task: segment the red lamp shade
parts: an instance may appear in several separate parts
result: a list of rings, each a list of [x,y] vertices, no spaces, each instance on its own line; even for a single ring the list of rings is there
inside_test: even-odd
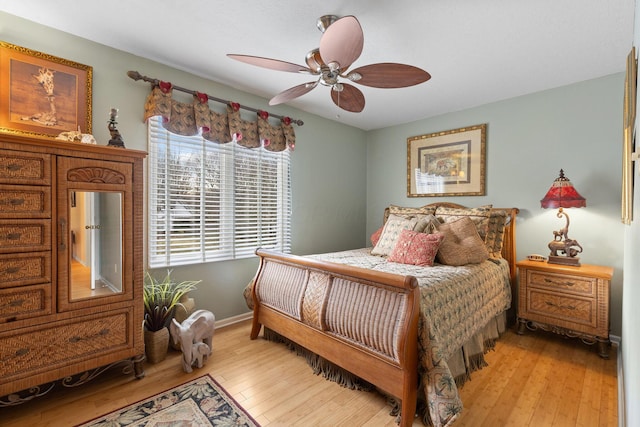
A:
[[[562,169],[561,168],[559,177],[555,179],[550,189],[541,201],[541,208],[561,208],[586,207],[586,199],[579,194],[572,184],[569,179],[565,177]]]

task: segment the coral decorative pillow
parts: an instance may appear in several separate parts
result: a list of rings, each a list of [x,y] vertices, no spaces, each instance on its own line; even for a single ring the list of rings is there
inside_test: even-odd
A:
[[[457,221],[441,224],[438,228],[438,232],[444,234],[444,239],[441,244],[437,256],[438,262],[442,264],[457,266],[468,264],[476,264],[485,261],[490,256],[484,242],[481,238],[473,221],[468,217],[463,217]]]
[[[438,233],[430,234],[422,233],[410,230],[402,230],[394,248],[388,256],[387,260],[393,262],[422,266],[432,266],[440,245],[444,238],[444,234]]]
[[[383,229],[384,226],[381,226],[380,228],[373,233],[370,237],[370,239],[373,247],[374,246],[375,247],[381,236]]]

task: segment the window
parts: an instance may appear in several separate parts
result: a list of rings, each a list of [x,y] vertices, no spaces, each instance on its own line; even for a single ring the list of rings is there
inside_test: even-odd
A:
[[[200,136],[182,136],[168,132],[161,125],[159,116],[149,119],[149,175],[148,184],[149,267],[154,268],[251,257],[259,246],[290,253],[291,186],[290,177],[290,151],[271,152],[262,148],[248,149],[231,142],[220,144],[206,140]]]

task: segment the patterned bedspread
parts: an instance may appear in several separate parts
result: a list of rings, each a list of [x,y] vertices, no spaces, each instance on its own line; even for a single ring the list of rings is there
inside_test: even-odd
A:
[[[455,267],[436,264],[430,268],[389,262],[383,257],[370,255],[370,247],[354,250],[324,254],[308,255],[312,258],[391,273],[414,276],[418,279],[421,295],[421,313],[419,335],[421,390],[426,401],[428,413],[423,418],[437,427],[451,425],[463,408],[454,379],[447,362],[460,348],[493,321],[495,317],[510,307],[511,299],[508,263],[503,259],[491,259],[480,264],[468,265]]]

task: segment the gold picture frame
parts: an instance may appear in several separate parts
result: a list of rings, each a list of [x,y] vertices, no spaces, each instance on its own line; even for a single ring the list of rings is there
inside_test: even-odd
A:
[[[627,58],[624,92],[623,119],[623,140],[622,173],[622,185],[621,218],[622,222],[627,225],[631,224],[633,217],[633,182],[634,178],[633,173],[634,167],[633,162],[635,115],[636,117],[636,100],[637,64],[635,50],[633,46]]]
[[[54,137],[65,131],[79,131],[90,134],[92,125],[92,67],[8,43],[0,41],[0,132],[6,133]]]
[[[474,196],[485,195],[486,133],[487,123],[472,126],[411,137],[407,139],[407,197],[460,196]]]

